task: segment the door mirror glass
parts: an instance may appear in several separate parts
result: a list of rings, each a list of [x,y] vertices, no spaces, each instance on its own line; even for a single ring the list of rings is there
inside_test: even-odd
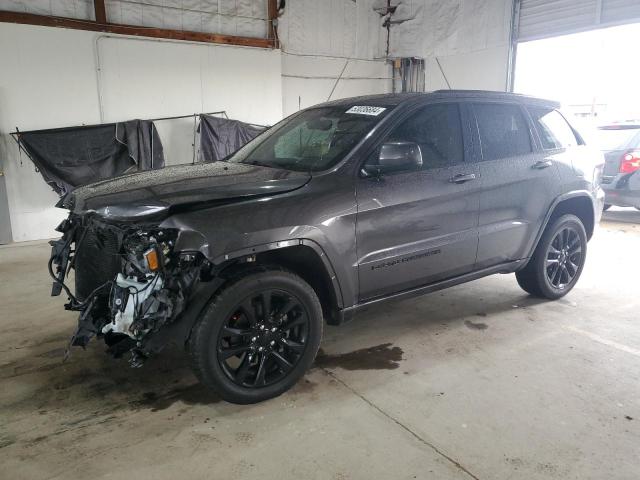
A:
[[[417,143],[400,141],[386,142],[380,147],[377,163],[367,163],[363,168],[363,172],[369,176],[378,176],[386,173],[417,170],[421,169],[423,161],[420,147]]]

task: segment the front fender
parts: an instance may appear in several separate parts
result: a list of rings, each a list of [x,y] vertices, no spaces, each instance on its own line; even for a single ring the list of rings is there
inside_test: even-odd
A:
[[[215,266],[220,266],[229,261],[265,252],[297,246],[305,246],[311,248],[321,260],[331,281],[336,300],[340,309],[345,305],[345,293],[349,302],[349,293],[344,291],[330,255],[321,245],[333,246],[322,230],[311,226],[280,227],[275,229],[252,232],[240,233],[231,229],[225,232],[216,231],[215,238],[209,240],[208,236],[195,230],[185,222],[182,217],[176,216],[169,219],[162,223],[161,228],[174,228],[178,230],[178,234],[174,248],[178,252],[199,252],[210,262]],[[341,257],[341,252],[333,251],[333,258]],[[216,241],[224,236],[225,242]],[[348,276],[348,272],[342,274]]]

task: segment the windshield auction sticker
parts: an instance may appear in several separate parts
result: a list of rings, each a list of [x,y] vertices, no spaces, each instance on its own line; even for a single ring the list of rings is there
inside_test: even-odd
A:
[[[354,106],[347,110],[346,113],[357,114],[365,115],[376,116],[387,109],[383,107],[365,106]]]

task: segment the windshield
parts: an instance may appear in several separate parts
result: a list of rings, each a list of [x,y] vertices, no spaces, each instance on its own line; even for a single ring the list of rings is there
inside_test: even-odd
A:
[[[640,142],[640,126],[629,127],[626,126],[622,127],[602,127],[598,128],[599,146],[601,150],[620,150],[637,147]]]
[[[251,164],[300,171],[321,171],[333,167],[392,109],[387,107],[373,106],[347,106],[343,105],[308,109],[282,122],[244,146],[228,159],[229,162]]]

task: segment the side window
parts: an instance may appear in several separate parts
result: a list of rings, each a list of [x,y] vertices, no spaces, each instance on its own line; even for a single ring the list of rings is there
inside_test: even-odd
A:
[[[477,119],[483,160],[486,161],[528,154],[532,152],[532,145],[528,126],[522,111],[518,105],[486,103],[488,104],[474,104],[473,108]]]
[[[423,161],[423,169],[430,169],[447,167],[464,161],[464,153],[460,112],[457,104],[433,104],[420,109],[405,120],[390,133],[386,141],[401,141],[417,143],[420,147]]]
[[[564,118],[559,112],[551,108],[530,106],[527,108],[534,121],[535,127],[540,137],[542,145],[544,149],[552,149],[565,148],[577,145],[577,141],[573,131]]]

